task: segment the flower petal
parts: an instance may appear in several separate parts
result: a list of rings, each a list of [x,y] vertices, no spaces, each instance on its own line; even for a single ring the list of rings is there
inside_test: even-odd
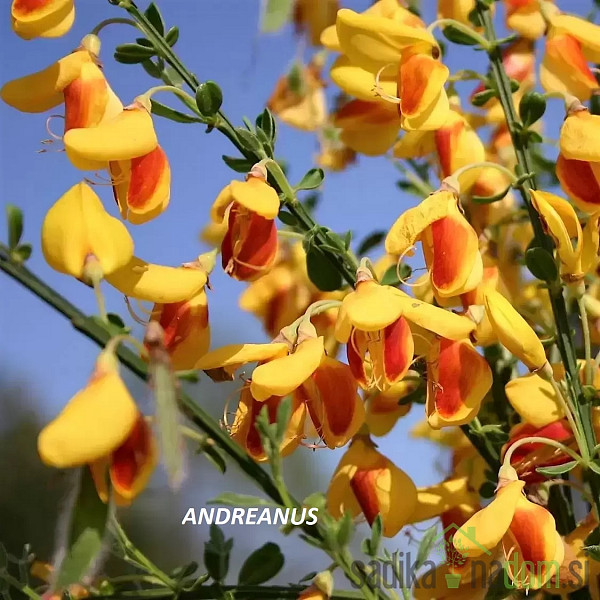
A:
[[[108,455],[123,443],[134,427],[139,413],[134,401],[117,372],[97,374],[90,381],[87,386],[73,397],[58,416],[41,431],[38,440],[38,451],[44,463],[59,468],[75,467],[89,463]]]
[[[312,375],[319,365],[324,355],[324,341],[323,336],[302,341],[297,347],[293,354],[271,360],[257,367],[252,373],[251,392],[256,400],[261,401],[273,395],[280,396],[286,396],[297,388]]]
[[[37,37],[59,37],[68,31],[74,22],[74,0],[13,0],[11,8],[11,14],[13,30],[21,37],[28,40]]]
[[[104,277],[122,268],[130,261],[133,255],[133,241],[124,225],[106,212],[99,198],[89,185],[81,182],[70,189],[50,208],[44,220],[42,228],[42,249],[46,260],[50,266],[60,272],[72,275],[77,278],[83,278],[86,260],[91,254],[99,261]]]
[[[573,112],[567,116],[561,128],[559,142],[561,154],[568,159],[583,160],[593,162],[600,162],[600,143],[597,142],[600,138],[600,116],[591,114],[587,109]]]
[[[432,345],[428,358],[428,384],[426,412],[429,424],[436,429],[450,425],[460,425],[470,422],[477,414],[483,399],[492,386],[492,372],[485,358],[479,354],[468,340],[453,341],[442,338]]]
[[[394,384],[400,381],[407,373],[412,363],[414,354],[414,344],[412,332],[406,319],[400,317],[381,331],[382,340],[381,345],[383,352],[382,360],[384,377],[387,384]]]
[[[279,211],[280,202],[277,193],[274,188],[267,184],[264,180],[259,177],[250,176],[246,181],[232,181],[229,185],[229,192],[234,201],[251,211],[267,219],[274,220]]]
[[[455,477],[434,485],[425,487],[417,488],[417,506],[410,518],[410,523],[416,523],[434,518],[440,516],[454,507],[464,504],[477,504],[479,500],[478,494],[469,489],[467,477]]]
[[[182,267],[171,267],[148,263],[134,256],[127,264],[105,278],[108,282],[126,296],[151,302],[165,304],[187,300],[199,292],[205,286],[207,279],[206,272],[202,269]]]
[[[505,387],[507,399],[524,421],[536,427],[543,427],[563,417],[564,413],[562,408],[558,402],[555,391],[550,382],[545,380],[536,374],[529,374],[515,379],[508,382]]]
[[[347,56],[341,55],[336,60],[331,67],[330,74],[332,80],[344,91],[349,95],[363,101],[372,102],[377,102],[383,104],[388,104],[378,99],[374,89],[376,82],[376,78],[373,72],[363,69],[351,62]],[[395,79],[395,73],[391,73],[392,69],[387,69],[382,72],[379,79],[379,84],[383,92],[391,96],[395,96],[397,85]],[[390,105],[390,109],[394,111],[396,117],[399,121],[395,106]]]

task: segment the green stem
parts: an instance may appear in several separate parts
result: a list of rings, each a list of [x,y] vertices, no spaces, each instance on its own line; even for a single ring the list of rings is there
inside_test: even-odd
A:
[[[510,466],[511,462],[510,461],[514,452],[522,445],[532,443],[538,443],[548,445],[558,449],[568,455],[580,465],[582,462],[582,457],[562,443],[552,439],[538,436],[527,437],[522,438],[511,444],[505,455],[503,462],[503,466]]]
[[[102,29],[110,25],[115,24],[125,24],[130,25],[137,28],[138,27],[136,22],[130,19],[122,18],[111,18],[103,20],[99,23],[89,32],[93,35],[98,35]]]
[[[591,402],[585,398],[578,374],[575,347],[572,337],[562,287],[558,285],[550,285],[548,290],[557,330],[557,343],[567,375],[567,380],[577,414],[582,427],[582,438],[589,454],[596,445],[596,437],[592,423]],[[476,9],[486,37],[490,44],[488,51],[492,75],[497,87],[500,101],[511,136],[521,174],[533,173],[532,162],[526,137],[521,135],[522,126],[513,102],[509,78],[503,65],[500,47],[495,43],[497,39],[489,6],[477,0]],[[541,220],[531,201],[530,192],[536,185],[535,176],[522,177],[517,187],[527,208],[538,246],[552,254],[554,247],[553,241],[544,231]],[[586,473],[595,503],[596,511],[600,514],[600,480],[597,474],[590,470]]]
[[[594,369],[593,371],[594,362],[592,358],[591,345],[591,337],[589,323],[585,303],[581,295],[577,300],[581,320],[584,348],[585,370],[585,381],[586,385],[591,386],[593,385],[594,375]]]
[[[450,26],[466,34],[478,43],[482,48],[486,50],[490,48],[490,43],[487,39],[483,37],[472,28],[456,20],[448,18],[443,18],[432,22],[427,28],[427,30],[430,34],[436,27],[443,27]]]

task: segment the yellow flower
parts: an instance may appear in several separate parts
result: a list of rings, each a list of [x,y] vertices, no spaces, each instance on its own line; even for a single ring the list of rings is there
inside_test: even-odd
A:
[[[564,122],[561,128],[559,142],[561,154],[567,159],[573,159],[581,161],[587,161],[593,163],[600,162],[600,116],[590,114],[588,110],[581,105],[576,105],[570,109]]]
[[[403,417],[410,411],[411,403],[402,403],[401,400],[416,390],[419,386],[418,373],[409,371],[406,378],[395,384],[385,391],[373,390],[366,395],[367,404],[366,421],[370,433],[375,436],[382,436],[387,434],[394,426],[399,418]]]
[[[454,19],[470,27],[473,27],[469,19],[469,15],[475,7],[475,0],[438,0],[437,10],[438,18]]]
[[[100,200],[91,187],[82,182],[74,186],[61,197],[49,210],[44,220],[42,228],[42,251],[47,262],[56,270],[90,282],[94,278],[110,275],[128,263],[133,255],[133,241],[124,225],[106,212]],[[100,271],[96,270],[99,264]]]
[[[84,170],[97,170],[107,168],[110,161],[125,161],[143,156],[154,150],[158,144],[151,117],[148,109],[138,103],[134,103],[110,120],[105,120],[96,127],[86,128],[74,128],[66,132],[63,139],[67,156],[75,167]]]
[[[539,589],[557,573],[564,556],[563,541],[557,532],[554,518],[546,509],[527,500],[522,491],[525,482],[516,479],[513,468],[511,480],[502,482],[493,501],[468,520],[453,536],[453,544],[458,551],[468,557],[481,556],[486,550],[491,551],[501,542],[509,575],[516,587],[527,589]],[[473,532],[470,536],[466,532]]]
[[[409,520],[417,505],[417,489],[409,476],[397,467],[388,459],[377,451],[374,444],[367,436],[357,436],[343,456],[332,478],[327,494],[327,502],[328,510],[334,518],[341,518],[345,512],[349,512],[353,518],[362,513],[371,525],[379,513],[383,523],[383,536],[394,537]]]
[[[385,251],[396,256],[412,255],[414,244],[418,241],[422,242],[426,262],[434,289],[441,299],[459,295],[474,289],[481,281],[483,274],[483,264],[479,249],[478,235],[459,209],[458,195],[452,191],[440,190],[432,194],[417,206],[408,210],[401,215],[392,226],[385,240]]]
[[[501,344],[524,363],[531,370],[538,370],[545,366],[547,361],[543,345],[533,330],[508,300],[501,293],[494,291],[489,291],[485,296],[486,311],[492,326]]]
[[[201,291],[207,281],[206,271],[199,265],[193,263],[188,266],[174,267],[152,264],[133,256],[127,263],[107,276],[105,280],[126,296],[155,303],[167,304],[185,301],[190,299]]]
[[[11,19],[13,31],[22,38],[28,40],[38,37],[52,38],[59,37],[67,33],[73,25],[75,15],[74,0],[13,0],[11,7]]]
[[[546,23],[544,17],[542,16],[540,2],[545,1],[545,10],[548,12],[558,11],[558,8],[553,6],[546,0],[504,0],[506,7],[506,25],[509,29],[513,29],[521,35],[529,39],[537,39],[544,35],[546,28]]]

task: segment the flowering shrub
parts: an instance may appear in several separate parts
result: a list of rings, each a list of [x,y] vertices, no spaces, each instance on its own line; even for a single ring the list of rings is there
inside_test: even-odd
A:
[[[312,55],[279,79],[263,112],[240,126],[223,112],[219,84],[198,79],[176,53],[178,27],[167,27],[155,2],[141,11],[132,0],[107,0],[116,15],[98,24],[72,52],[36,73],[3,84],[0,98],[17,111],[40,114],[64,104],[64,158],[83,174],[47,211],[41,230],[41,249],[49,267],[90,287],[97,299],[98,315],[86,316],[26,268],[32,247],[21,241],[23,215],[16,206],[8,206],[8,241],[0,246],[0,269],[59,311],[101,348],[91,376],[38,435],[39,458],[48,466],[76,470],[78,489],[63,526],[61,548],[50,570],[35,564],[33,572],[50,581],[42,592],[47,595],[217,598],[394,598],[349,551],[357,520],[366,520],[372,532],[361,548],[374,565],[391,565],[404,598],[505,598],[522,590],[580,598],[600,598],[600,443],[600,357],[593,354],[599,339],[600,108],[595,64],[600,62],[600,27],[545,0],[438,0],[438,20],[425,24],[416,1],[378,0],[361,13],[339,6],[336,0],[269,0],[264,6],[263,29],[272,32],[292,20]],[[114,506],[132,504],[161,461],[174,489],[184,481],[183,444],[190,443],[220,463],[226,457],[253,478],[262,497],[219,496],[218,503],[232,506],[270,503],[281,510],[320,515],[316,521],[286,524],[329,557],[330,566],[293,586],[264,585],[281,570],[285,558],[271,542],[247,557],[235,585],[225,585],[231,541],[214,525],[200,566],[167,575],[132,544],[114,516]],[[153,125],[160,118],[202,125],[228,138],[233,153],[222,158],[234,173],[205,213],[204,237],[215,249],[172,266],[150,263],[136,255],[133,230],[170,209],[171,167]],[[360,167],[361,154],[394,161],[404,176],[399,186],[417,198],[393,223],[382,223],[370,212],[374,233],[358,244],[314,220],[313,197],[301,192],[320,188],[325,172]],[[423,411],[424,421],[414,433],[452,447],[452,471],[437,485],[422,488],[377,448],[376,438],[387,434],[408,411]],[[245,284],[239,306],[259,317],[272,342],[210,347],[210,275],[216,268]],[[381,542],[409,525],[433,519],[442,522],[446,561],[409,582]],[[287,490],[282,459],[303,446],[345,450],[325,495],[317,492],[300,501]],[[112,23],[133,26],[138,37],[114,50],[117,62],[140,66],[160,84],[122,102],[100,68],[100,35]],[[79,0],[12,0],[12,30],[23,39],[68,35]],[[280,124],[315,134],[321,144],[317,164],[294,186],[274,153]],[[233,423],[217,423],[177,382],[206,375],[216,382],[242,378]],[[102,575],[102,545],[113,537],[138,574],[118,582]],[[451,72],[443,58],[449,43],[487,54],[489,70]],[[133,338],[121,317],[107,311],[100,285],[110,285],[124,295],[131,319],[144,325],[144,339]],[[153,415],[143,415],[120,375],[124,367],[147,381],[155,399]],[[554,155],[541,120],[550,98],[564,102],[565,115]],[[90,174],[102,172],[109,181],[120,217],[109,215]],[[423,536],[416,565],[421,568],[435,541],[437,524]],[[0,578],[37,600],[38,592],[2,567]],[[358,591],[333,590],[333,571],[340,570]],[[459,97],[457,87],[472,79],[478,83],[468,99]],[[339,92],[331,105],[323,88],[329,79]],[[511,34],[500,40],[494,30],[503,17]],[[473,566],[499,564],[493,577]],[[143,318],[135,308],[141,302],[151,303]],[[155,97],[181,100],[177,109]],[[417,277],[410,266],[421,262],[424,273]]]

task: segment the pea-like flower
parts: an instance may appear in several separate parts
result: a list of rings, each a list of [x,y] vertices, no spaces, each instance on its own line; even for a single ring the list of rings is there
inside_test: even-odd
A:
[[[343,456],[332,478],[327,494],[327,507],[333,518],[340,518],[348,511],[354,518],[362,513],[371,526],[377,515],[381,515],[383,526],[383,536],[390,537],[396,535],[404,525],[408,523],[417,505],[417,489],[409,476],[378,451],[369,437],[360,435],[355,438]]]
[[[75,15],[74,0],[13,0],[11,7],[11,20],[13,31],[22,38],[28,40],[39,37],[54,38],[62,36],[70,30],[74,22]]]

